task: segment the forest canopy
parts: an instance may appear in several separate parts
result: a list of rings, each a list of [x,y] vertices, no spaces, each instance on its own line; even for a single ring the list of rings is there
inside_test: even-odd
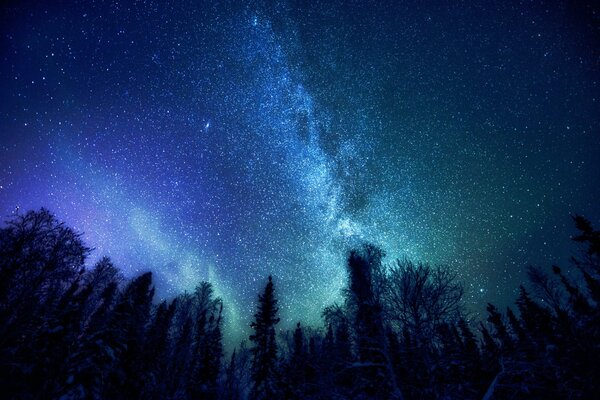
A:
[[[88,269],[86,262],[91,250],[79,234],[59,220],[47,209],[15,215],[0,228],[0,382],[3,397],[25,399],[350,399],[420,399],[591,398],[600,388],[600,373],[597,365],[600,349],[600,234],[585,217],[573,216],[577,233],[572,238],[580,250],[567,267],[529,268],[529,284],[521,286],[514,306],[502,311],[492,304],[486,304],[487,318],[478,322],[466,313],[463,303],[463,285],[445,268],[404,259],[383,265],[384,250],[367,243],[347,254],[347,281],[342,302],[323,309],[321,326],[305,326],[301,320],[293,330],[280,329],[276,276],[265,277],[265,287],[257,297],[250,336],[227,355],[223,348],[224,299],[217,297],[210,282],[199,282],[195,290],[160,302],[155,298],[151,271],[127,280],[107,256]]]

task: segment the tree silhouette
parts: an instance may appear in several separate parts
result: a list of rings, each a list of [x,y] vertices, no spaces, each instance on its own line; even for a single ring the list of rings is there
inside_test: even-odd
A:
[[[3,396],[15,397],[29,388],[33,392],[42,390],[43,371],[49,368],[53,358],[59,354],[51,349],[42,349],[38,346],[49,345],[55,341],[61,342],[58,331],[53,331],[53,339],[46,338],[44,332],[49,334],[51,329],[61,329],[51,319],[57,317],[55,307],[63,300],[63,305],[69,302],[63,296],[70,287],[73,293],[73,284],[81,275],[85,259],[90,250],[83,244],[80,235],[60,222],[46,208],[17,215],[0,230],[0,361],[0,385],[3,389]],[[40,350],[44,351],[45,357],[41,365],[38,358]],[[62,334],[74,334],[66,331]]]
[[[269,277],[263,293],[259,295],[258,310],[250,327],[255,331],[249,338],[254,345],[251,349],[252,357],[252,379],[253,383],[252,394],[252,398],[259,399],[269,399],[274,398],[277,394],[276,382],[277,354],[277,346],[275,332],[275,326],[280,320],[277,316],[278,311],[277,302],[274,291],[274,286],[271,275]]]
[[[374,271],[381,267],[382,251],[373,245],[366,245],[359,251],[352,251],[348,258],[349,288],[347,292],[347,300],[353,312],[353,323],[356,341],[358,360],[353,366],[357,371],[358,382],[355,387],[356,398],[402,398],[401,394],[396,382],[387,350],[385,336],[382,305],[375,295],[373,284]]]
[[[102,258],[88,271],[83,266],[89,251],[77,234],[44,209],[13,217],[0,230],[0,383],[2,397],[21,399],[56,398],[64,400],[85,399],[278,399],[414,399],[593,398],[600,390],[600,369],[596,368],[600,353],[600,273],[598,242],[600,235],[586,218],[573,217],[578,233],[572,237],[581,249],[568,268],[554,266],[547,272],[538,266],[528,269],[529,284],[520,286],[515,312],[509,306],[504,314],[495,306],[487,303],[485,320],[467,320],[462,309],[462,287],[448,269],[403,260],[386,267],[382,263],[383,251],[369,244],[350,252],[347,260],[348,280],[344,304],[325,307],[323,328],[297,323],[294,329],[275,334],[279,314],[272,276],[259,296],[248,349],[243,341],[223,365],[223,300],[215,297],[211,284],[201,281],[193,292],[155,303],[151,272],[126,280],[108,258]],[[479,325],[479,339],[471,325]]]

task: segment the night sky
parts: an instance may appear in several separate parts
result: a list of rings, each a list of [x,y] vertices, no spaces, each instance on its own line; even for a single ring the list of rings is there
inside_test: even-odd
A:
[[[141,1],[123,2],[10,2],[2,6],[0,25],[0,213],[6,220],[16,211],[46,207],[81,233],[95,250],[89,264],[106,254],[129,276],[152,269],[159,297],[168,297],[193,288],[199,280],[210,280],[225,301],[229,335],[242,335],[253,315],[258,292],[273,273],[285,327],[297,320],[318,325],[322,308],[338,300],[345,281],[345,256],[349,248],[367,240],[385,248],[388,262],[400,256],[446,265],[456,271],[467,288],[467,304],[480,312],[488,300],[503,305],[513,301],[529,264],[565,263],[573,249],[568,237],[573,231],[570,213],[581,213],[600,226],[600,14],[592,6],[530,2],[499,1],[476,5],[454,2],[348,1],[259,2]]]

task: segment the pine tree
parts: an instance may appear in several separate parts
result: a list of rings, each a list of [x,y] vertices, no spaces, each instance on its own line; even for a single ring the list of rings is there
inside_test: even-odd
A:
[[[250,327],[255,331],[249,338],[255,345],[251,348],[252,358],[252,380],[253,384],[252,391],[252,398],[259,400],[277,398],[276,380],[277,356],[277,346],[275,334],[275,326],[280,320],[277,316],[278,311],[277,302],[275,297],[273,281],[270,275],[268,281],[263,293],[259,297],[258,310]]]
[[[143,356],[144,361],[141,367],[145,369],[145,380],[146,384],[143,389],[141,397],[151,399],[162,399],[166,397],[167,393],[167,383],[164,375],[167,373],[169,332],[171,327],[173,318],[177,305],[177,298],[167,305],[167,300],[160,303],[156,309],[154,319],[148,331]]]
[[[152,274],[147,272],[134,279],[127,285],[113,309],[109,323],[107,343],[115,351],[116,364],[112,370],[107,383],[105,395],[114,399],[125,398],[132,398],[142,391],[143,385],[142,372],[139,367],[142,363],[142,354],[146,328],[150,317],[150,309],[154,292],[152,286]]]
[[[230,361],[225,370],[225,382],[223,396],[223,400],[240,400],[240,385],[239,378],[237,375],[236,354],[236,350],[235,348],[231,356]]]
[[[65,359],[76,350],[78,341],[82,331],[83,323],[84,305],[92,290],[89,285],[82,284],[81,279],[77,278],[62,297],[55,310],[48,319],[46,328],[40,332],[42,341],[36,345],[40,349],[38,356],[41,362],[39,373],[41,377],[43,396],[51,395],[56,396],[63,390],[68,376],[68,366]]]
[[[285,398],[301,399],[305,397],[305,393],[307,358],[309,354],[306,350],[305,339],[300,322],[298,322],[294,331],[293,338],[291,355],[287,363],[285,373],[288,386]]]
[[[298,322],[296,328],[294,332],[293,341],[293,349],[292,358],[299,361],[303,359],[305,354],[305,350],[304,337],[300,321]]]
[[[335,338],[334,337],[333,327],[331,323],[327,323],[327,332],[325,338],[324,345],[324,349],[327,355],[329,356],[333,353],[334,345]]]
[[[459,318],[458,325],[462,346],[462,350],[461,354],[462,364],[464,368],[465,392],[472,394],[474,398],[481,398],[484,384],[486,378],[482,370],[482,362],[480,352],[475,335],[467,322],[464,318]],[[464,396],[468,397],[472,396]]]
[[[191,317],[186,317],[182,325],[179,330],[174,346],[169,369],[172,372],[168,378],[169,379],[168,392],[174,397],[186,395],[188,387],[188,372],[190,368],[192,350],[193,334],[193,323]]]
[[[586,255],[586,259],[583,263],[594,269],[596,273],[600,273],[600,231],[594,229],[590,221],[584,217],[576,214],[573,219],[578,230],[580,233],[572,238],[576,242],[587,244]]]
[[[513,345],[513,341],[509,334],[504,322],[500,313],[494,305],[489,302],[487,306],[488,316],[488,322],[490,322],[494,328],[494,336],[498,339],[503,351],[512,349]]]
[[[577,315],[587,315],[591,314],[592,310],[591,306],[584,295],[579,289],[576,285],[572,284],[568,278],[563,274],[561,270],[557,265],[552,266],[553,272],[555,274],[560,278],[561,282],[569,295],[569,301],[573,312]]]
[[[441,345],[434,357],[434,367],[432,370],[433,385],[436,397],[453,398],[464,398],[462,391],[464,389],[463,385],[467,384],[464,374],[462,358],[462,343],[460,335],[454,326],[446,322],[444,322],[438,325],[438,335]]]
[[[480,323],[480,329],[482,336],[482,352],[485,357],[489,363],[494,364],[498,357],[499,353],[499,347],[497,343],[493,338],[489,331],[484,325]]]
[[[526,335],[524,330],[520,322],[510,307],[507,307],[507,316],[511,330],[517,337],[519,343],[523,343],[526,339]]]
[[[537,345],[544,345],[553,334],[552,314],[548,309],[537,304],[530,296],[526,289],[522,286],[520,286],[520,293],[516,302],[520,312],[521,316],[522,325]]]
[[[216,303],[211,301],[211,304],[218,304],[217,315],[213,312],[206,322],[206,314],[201,312],[196,330],[195,361],[193,376],[190,383],[192,396],[204,399],[214,399],[217,395],[217,382],[221,368],[221,359],[223,355],[222,336],[222,314],[223,308],[222,303],[219,298]]]
[[[109,257],[102,257],[94,266],[91,270],[86,271],[83,277],[83,281],[90,287],[92,291],[86,302],[84,319],[87,320],[94,312],[98,307],[102,301],[102,295],[105,289],[114,282],[119,284],[125,280],[118,268],[114,266]]]
[[[90,318],[80,342],[74,352],[70,354],[66,361],[68,376],[65,382],[65,387],[61,396],[61,400],[99,399],[103,397],[104,382],[112,365],[116,362],[115,353],[108,342],[109,330],[108,322],[111,316],[112,306],[117,293],[117,283],[112,281],[104,290],[100,297],[100,303]]]
[[[595,303],[595,307],[597,311],[600,310],[600,279],[594,278],[591,274],[584,270],[581,271],[583,275],[589,292],[592,299]]]

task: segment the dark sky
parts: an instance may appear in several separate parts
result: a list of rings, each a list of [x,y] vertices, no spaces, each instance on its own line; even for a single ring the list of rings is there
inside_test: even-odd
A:
[[[169,296],[194,287],[199,280],[209,279],[226,302],[230,331],[242,331],[253,314],[256,294],[270,272],[275,276],[284,321],[319,322],[321,308],[337,300],[345,279],[344,258],[349,247],[366,240],[384,247],[389,262],[400,256],[446,265],[458,272],[467,289],[467,303],[483,309],[486,300],[502,304],[512,301],[528,264],[564,263],[572,250],[570,213],[580,213],[600,225],[600,66],[598,9],[584,4],[500,1],[476,5],[457,2],[348,1],[232,2],[211,1],[57,2],[13,2],[2,6],[0,25],[0,213],[8,218],[16,209],[48,208],[85,235],[86,241],[96,249],[90,262],[107,254],[130,276],[145,269],[154,271],[159,296]]]

